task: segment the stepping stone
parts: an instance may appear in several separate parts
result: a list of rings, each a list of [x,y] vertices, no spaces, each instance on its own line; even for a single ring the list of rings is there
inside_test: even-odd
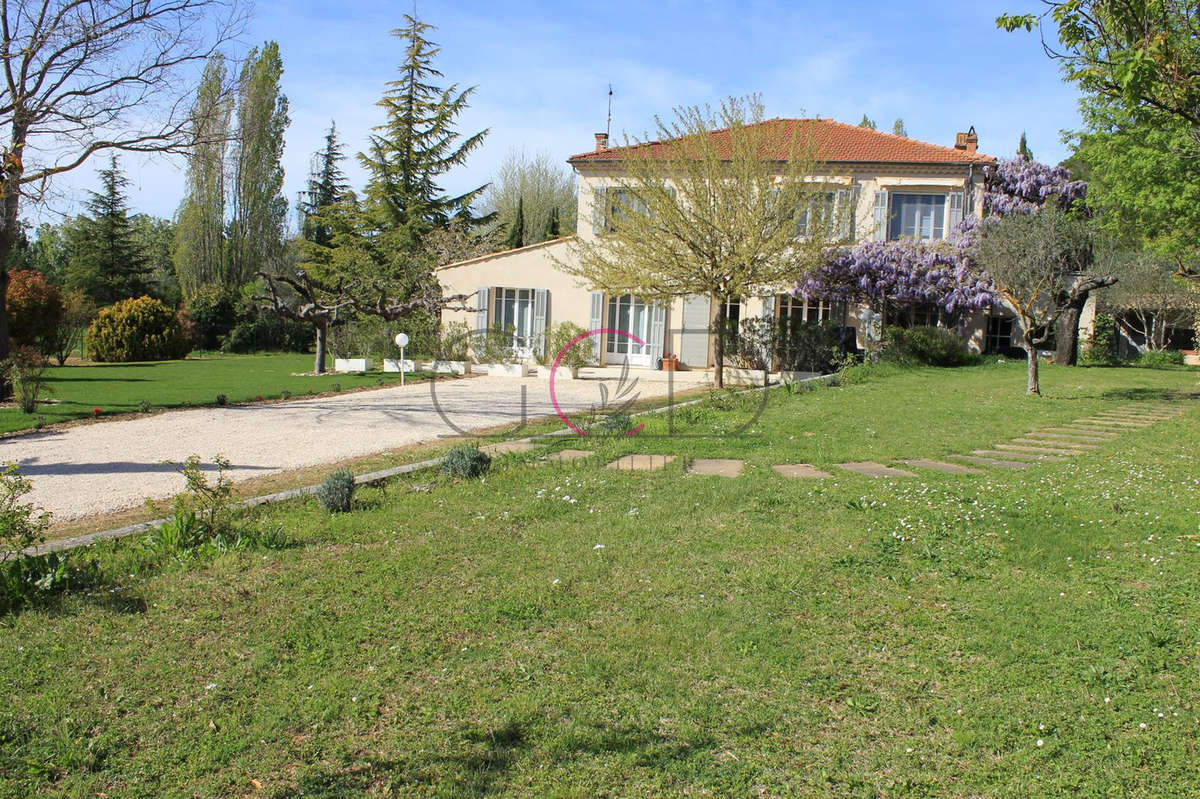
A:
[[[606,468],[617,470],[638,471],[655,471],[660,470],[677,458],[673,455],[631,454],[620,458],[608,464]]]
[[[591,451],[569,449],[565,449],[542,458],[542,462],[565,463],[572,462],[590,457],[595,452]]]
[[[481,447],[480,451],[490,456],[521,453],[527,452],[534,449],[535,445],[527,439],[501,442]]]
[[[808,464],[782,464],[773,466],[772,469],[782,476],[788,478],[814,478],[819,479],[830,478],[831,475]]]
[[[1102,412],[1095,415],[1097,418],[1115,421],[1126,421],[1141,422],[1150,424],[1167,419],[1170,417],[1109,412],[1107,413]]]
[[[966,455],[954,455],[953,457],[978,465],[995,468],[1001,468],[1017,470],[1029,468],[1033,464],[1008,460],[1004,460]]]
[[[981,470],[976,469],[958,464],[926,459],[910,459],[903,462],[909,465],[920,468],[951,474],[982,474]]]
[[[1012,444],[1029,444],[1041,447],[1054,447],[1085,451],[1098,449],[1099,445],[1090,443],[1081,442],[1043,439],[1033,436],[1012,439]]]
[[[692,474],[733,478],[740,476],[744,467],[744,461],[733,459],[693,459],[688,472]]]
[[[1081,433],[1089,436],[1106,437],[1110,440],[1116,439],[1123,433],[1128,431],[1117,431],[1096,427],[1092,427],[1081,425],[1069,425],[1057,429],[1073,433]]]
[[[1053,462],[1065,461],[1067,457],[1049,454],[1041,454],[1030,452],[1007,450],[1009,451],[987,450],[972,450],[971,454],[977,456],[1002,460],[1038,461]]]
[[[1081,454],[1076,450],[1033,446],[1026,444],[1012,444],[1003,443],[994,445],[993,449],[998,450],[1018,452],[1031,452],[1037,454],[1067,456]]]
[[[1100,418],[1074,420],[1076,424],[1124,428],[1133,427],[1138,428],[1150,426],[1151,422],[1140,422],[1116,420],[1111,420]]]
[[[1045,439],[1066,440],[1082,441],[1088,443],[1105,443],[1116,438],[1116,434],[1090,434],[1079,432],[1075,433],[1059,432],[1055,430],[1048,430],[1044,431],[1037,431],[1029,436]]]
[[[916,477],[915,473],[873,462],[852,462],[848,463],[838,464],[839,468],[869,477],[906,478]]]

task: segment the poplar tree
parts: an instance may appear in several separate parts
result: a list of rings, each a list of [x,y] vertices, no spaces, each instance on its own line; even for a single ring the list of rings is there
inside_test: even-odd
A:
[[[204,285],[226,282],[225,255],[225,172],[233,99],[226,90],[227,73],[223,57],[217,53],[207,62],[190,116],[191,145],[188,152],[187,193],[178,213],[172,254],[178,283],[185,296],[191,296]]]
[[[233,179],[228,245],[228,263],[227,284],[236,287],[246,282],[256,273],[281,259],[288,206],[282,194],[284,172],[281,163],[286,128],[289,122],[287,98],[281,93],[280,84],[283,68],[277,42],[266,42],[262,48],[253,50],[244,65],[239,82],[236,135],[234,141]]]
[[[67,274],[67,288],[80,290],[97,304],[106,305],[148,292],[150,267],[129,216],[125,191],[128,181],[121,172],[115,154],[106,169],[99,170],[102,192],[91,192],[86,205],[88,213],[73,230]]]
[[[433,64],[441,48],[424,37],[434,27],[406,14],[406,26],[391,33],[404,42],[405,54],[398,79],[390,82],[379,104],[387,118],[370,137],[367,151],[357,157],[367,172],[366,207],[380,231],[400,250],[413,252],[419,249],[424,234],[447,225],[453,217],[472,221],[471,204],[484,191],[486,185],[455,195],[446,194],[437,181],[452,169],[464,163],[468,155],[483,142],[487,129],[465,137],[454,128],[455,119],[465,110],[475,87],[459,90],[457,83],[443,89],[434,82],[443,77]]]

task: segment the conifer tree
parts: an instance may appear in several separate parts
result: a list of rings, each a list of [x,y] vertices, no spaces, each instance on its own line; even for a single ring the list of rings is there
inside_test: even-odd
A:
[[[112,155],[108,167],[99,171],[102,192],[89,192],[91,198],[85,203],[90,216],[83,217],[75,228],[67,274],[67,288],[80,290],[99,305],[108,305],[127,298],[139,296],[147,292],[150,266],[144,254],[129,216],[125,191],[129,183],[120,170],[117,157]]]
[[[900,136],[907,137],[908,135],[904,122],[902,118],[897,118],[893,125],[893,134]]]
[[[486,189],[485,185],[457,195],[447,195],[438,183],[441,176],[463,163],[469,154],[481,144],[488,130],[464,137],[454,127],[455,120],[466,108],[474,87],[460,90],[455,83],[444,89],[433,82],[444,76],[433,65],[440,48],[425,37],[432,26],[406,14],[406,26],[392,33],[405,43],[405,54],[398,79],[391,81],[378,105],[386,111],[386,121],[375,129],[366,152],[357,156],[369,175],[366,191],[366,205],[377,226],[399,250],[416,251],[424,235],[433,229],[445,227],[453,217],[472,221],[471,204]]]
[[[306,190],[298,200],[301,234],[305,240],[322,247],[329,247],[333,244],[334,231],[329,219],[324,218],[327,211],[347,197],[350,191],[349,184],[341,165],[344,158],[344,146],[337,137],[336,124],[332,122],[326,134],[324,148],[313,156],[313,164]]]
[[[543,240],[551,240],[559,238],[561,234],[560,229],[560,215],[557,207],[552,207],[549,211],[543,235]]]
[[[514,220],[510,226],[509,232],[506,241],[506,245],[510,250],[524,246],[524,231],[525,221],[523,209],[523,198],[518,198],[518,204],[516,214]]]
[[[1034,162],[1033,152],[1029,149],[1027,142],[1026,133],[1023,131],[1020,137],[1017,153],[1018,158],[1027,162]]]
[[[870,118],[864,113],[862,119],[859,124],[859,127],[867,128],[873,130],[877,128],[875,121]]]

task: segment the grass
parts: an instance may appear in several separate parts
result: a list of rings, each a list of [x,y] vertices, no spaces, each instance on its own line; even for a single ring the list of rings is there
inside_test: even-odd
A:
[[[230,355],[209,354],[190,357],[184,360],[122,364],[72,364],[47,369],[47,384],[53,392],[49,396],[53,403],[40,406],[36,414],[25,414],[15,407],[0,408],[0,433],[33,429],[37,423],[51,424],[93,417],[95,408],[100,408],[104,416],[138,412],[141,403],[146,400],[155,410],[193,406],[216,405],[218,394],[224,394],[230,404],[282,398],[285,389],[295,397],[399,382],[399,373],[382,373],[309,375],[313,367],[312,355],[290,353]],[[410,373],[405,378],[409,381],[428,379],[431,375]]]
[[[726,397],[648,421],[646,436],[568,437],[545,446],[597,449],[594,463],[531,467],[538,453],[500,458],[484,481],[450,483],[431,473],[358,493],[354,513],[330,517],[312,500],[264,510],[249,523],[282,532],[293,545],[148,566],[143,547],[132,541],[95,548],[96,583],[0,621],[0,795],[126,796],[599,795],[931,796],[1195,796],[1200,684],[1200,466],[1196,375],[1182,370],[1045,369],[1043,399],[1022,396],[1022,366],[1012,364],[947,371],[920,370],[812,392],[774,390],[745,437],[722,437],[754,417],[754,397]],[[1143,399],[1181,404],[1188,412],[1060,464],[1039,464],[1025,471],[881,481],[840,472],[827,481],[787,481],[769,470],[771,463],[938,457]],[[597,465],[635,450],[681,456],[654,474],[614,473]],[[688,457],[744,457],[747,471],[735,481],[686,475]]]

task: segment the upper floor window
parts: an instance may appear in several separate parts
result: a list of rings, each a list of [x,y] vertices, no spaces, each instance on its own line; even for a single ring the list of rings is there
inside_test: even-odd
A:
[[[908,238],[923,240],[945,239],[946,227],[945,222],[946,214],[947,194],[914,194],[892,193],[891,208],[888,236],[889,240]]]
[[[836,235],[837,229],[837,210],[836,196],[834,192],[828,192],[812,197],[810,201],[797,210],[795,237],[803,237],[807,235],[810,229],[817,229],[815,225],[820,225],[828,236]]]

